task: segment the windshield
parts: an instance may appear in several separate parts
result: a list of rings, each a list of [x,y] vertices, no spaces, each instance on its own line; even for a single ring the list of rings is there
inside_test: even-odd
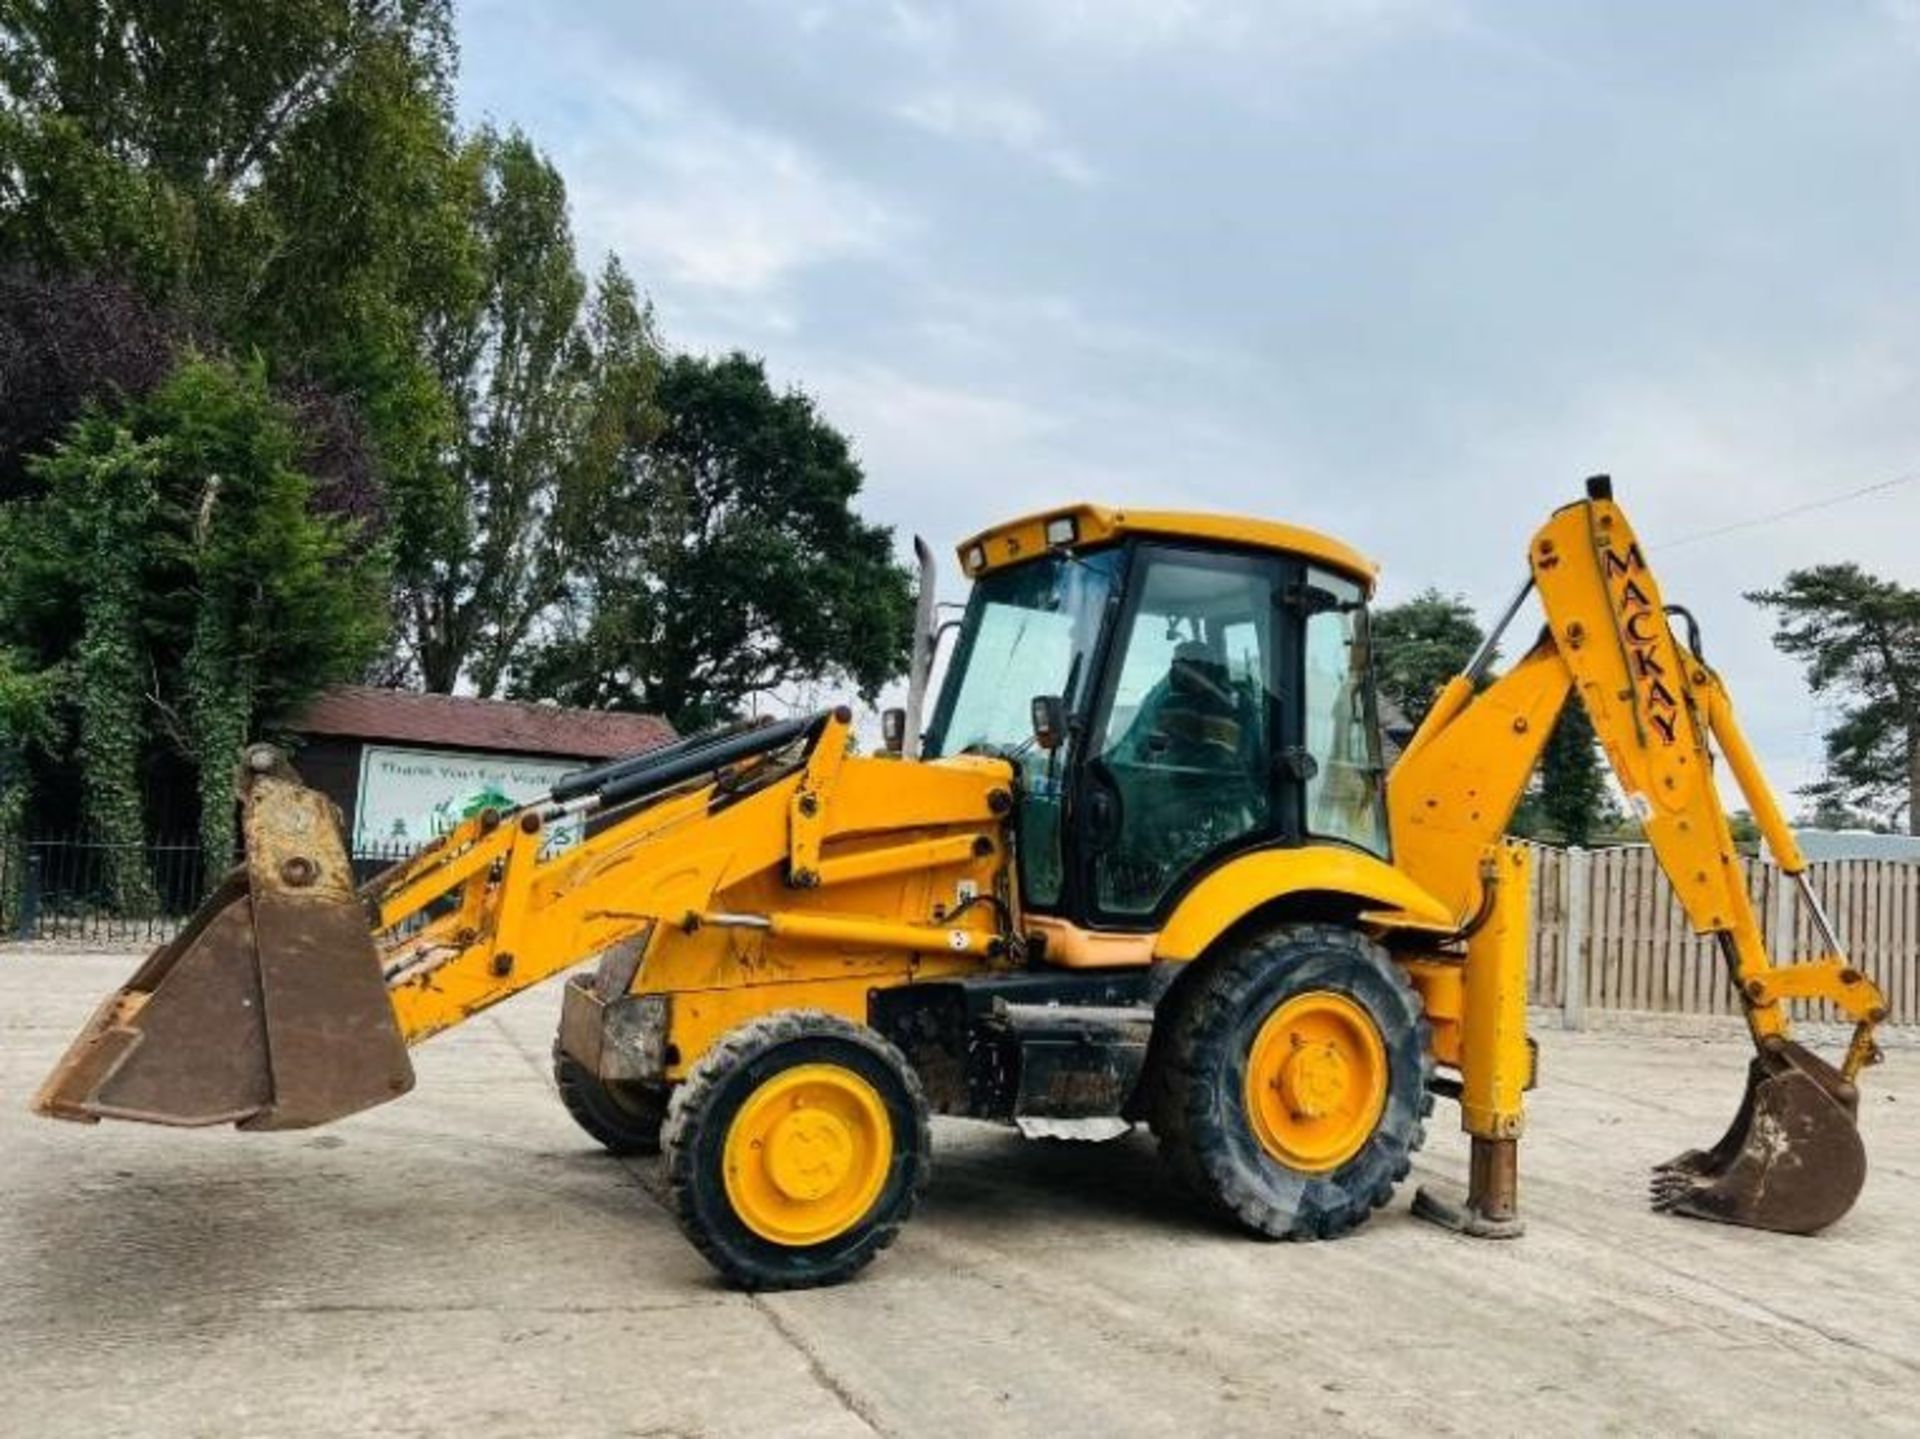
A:
[[[1060,695],[1069,716],[1082,715],[1092,680],[1093,653],[1121,559],[1119,550],[1105,550],[1086,557],[1055,555],[984,576],[974,588],[924,750],[933,757],[983,749],[1012,758],[1020,769],[1021,795],[1017,833],[1022,892],[1028,903],[1041,908],[1057,903],[1065,883],[1060,831],[1064,782],[1072,757],[1066,745],[1050,753],[1032,746],[1031,700],[1037,696]]]
[[[1031,700],[1040,695],[1061,695],[1070,715],[1077,711],[1091,675],[1092,654],[1119,555],[1110,549],[1084,558],[1054,556],[987,575],[974,588],[927,741],[926,753],[935,757],[983,747],[1004,751],[1024,745],[1032,737]]]

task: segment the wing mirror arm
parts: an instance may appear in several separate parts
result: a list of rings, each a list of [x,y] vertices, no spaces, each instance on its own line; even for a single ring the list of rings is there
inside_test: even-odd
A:
[[[1051,756],[1065,742],[1067,731],[1067,718],[1064,698],[1059,694],[1035,695],[1030,702],[1031,721],[1034,742],[1037,747]]]

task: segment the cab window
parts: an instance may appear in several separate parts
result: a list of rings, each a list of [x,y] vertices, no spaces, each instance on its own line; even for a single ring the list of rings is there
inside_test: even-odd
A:
[[[1389,852],[1379,736],[1375,715],[1364,595],[1356,583],[1327,572],[1309,569],[1306,592],[1311,600],[1304,636],[1304,747],[1310,760],[1304,798],[1308,834],[1351,844],[1383,857]]]
[[[1273,685],[1276,564],[1259,558],[1142,546],[1135,563],[1130,598],[1111,660],[1113,675],[1088,769],[1087,820],[1093,908],[1117,918],[1151,915],[1202,858],[1272,828],[1271,743],[1277,697]]]

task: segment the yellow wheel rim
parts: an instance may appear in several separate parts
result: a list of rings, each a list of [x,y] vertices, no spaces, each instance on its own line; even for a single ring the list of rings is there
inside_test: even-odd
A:
[[[755,1235],[781,1245],[804,1246],[825,1242],[849,1231],[865,1217],[884,1186],[892,1161],[892,1127],[885,1105],[876,1089],[856,1073],[834,1064],[800,1065],[777,1074],[750,1095],[729,1126],[724,1147],[725,1188],[734,1213]]]
[[[1316,990],[1284,1001],[1264,1021],[1250,1048],[1245,1079],[1245,1104],[1254,1133],[1268,1154],[1287,1168],[1315,1174],[1332,1170],[1356,1155],[1374,1132],[1385,1106],[1390,1074],[1386,1048],[1378,1028],[1364,1007],[1345,994]]]

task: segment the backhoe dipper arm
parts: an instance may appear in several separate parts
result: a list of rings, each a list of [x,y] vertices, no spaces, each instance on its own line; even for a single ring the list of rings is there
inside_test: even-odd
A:
[[[1556,511],[1530,542],[1530,577],[1471,667],[1444,688],[1392,773],[1388,797],[1397,864],[1466,918],[1482,910],[1487,857],[1507,828],[1569,694],[1584,706],[1630,807],[1697,933],[1716,935],[1767,1074],[1801,1073],[1846,1111],[1850,1139],[1856,1073],[1877,1056],[1871,1035],[1887,1011],[1879,989],[1848,961],[1805,877],[1805,861],[1739,726],[1725,688],[1696,651],[1675,638],[1657,579],[1606,478],[1589,481],[1587,499]],[[1797,881],[1828,953],[1800,963],[1776,965],[1769,956],[1713,774],[1716,745],[1782,870]],[[1853,1039],[1838,1071],[1790,1043],[1786,1000],[1828,1001],[1855,1023]],[[1530,589],[1537,589],[1548,621],[1537,643],[1507,672],[1482,688],[1497,640]]]
[[[1740,727],[1722,681],[1671,631],[1659,585],[1630,526],[1604,483],[1594,482],[1591,498],[1557,511],[1531,542],[1529,588],[1538,588],[1548,626],[1524,659],[1482,691],[1474,667],[1447,685],[1395,768],[1389,789],[1396,855],[1404,869],[1467,916],[1479,905],[1480,853],[1506,830],[1569,693],[1584,705],[1627,800],[1697,933],[1719,935],[1755,1039],[1787,1034],[1785,998],[1827,999],[1862,1027],[1848,1055],[1849,1078],[1871,1053],[1871,1028],[1886,1016],[1878,989],[1846,961],[1823,911],[1804,880],[1804,859]],[[1830,954],[1802,964],[1777,968],[1769,957],[1718,793],[1711,736],[1782,870],[1799,882]]]

